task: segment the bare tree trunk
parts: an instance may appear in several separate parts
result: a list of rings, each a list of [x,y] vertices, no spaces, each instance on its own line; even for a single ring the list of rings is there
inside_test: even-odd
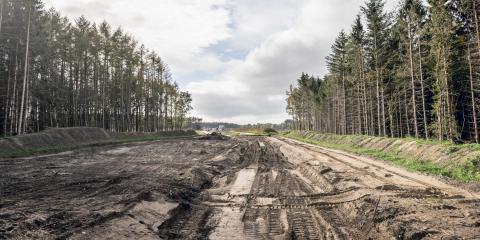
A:
[[[362,120],[363,110],[361,96],[361,88],[360,84],[361,83],[357,84],[357,108],[359,111],[357,117],[358,117],[357,120],[358,120],[357,125],[358,131],[357,129],[356,133],[361,135],[363,131],[362,128]]]
[[[474,129],[475,139],[476,143],[479,143],[479,139],[477,122],[477,118],[476,113],[477,115],[476,108],[475,95],[474,91],[473,74],[472,64],[471,60],[471,56],[470,47],[468,43],[467,44],[467,56],[469,67],[470,88],[470,89],[472,101],[472,113],[473,117]]]
[[[1,34],[3,22],[3,18],[4,2],[6,0],[0,0],[0,34]]]
[[[345,79],[345,73],[343,73],[342,76],[342,81],[343,103],[343,134],[347,135],[347,119],[346,102],[346,96]]]
[[[410,130],[410,121],[408,111],[407,94],[407,90],[405,87],[404,92],[404,105],[406,118],[407,132],[407,136],[410,135],[411,131]]]
[[[375,121],[374,104],[374,93],[372,93],[373,89],[371,87],[369,90],[369,99],[370,107],[369,105],[370,119],[370,127],[371,135],[373,136],[377,135],[375,133]]]
[[[386,123],[385,106],[385,101],[384,92],[384,88],[383,83],[381,89],[381,93],[382,113],[383,127],[383,131],[382,135],[384,136],[388,135],[386,133]]]
[[[6,138],[7,135],[7,129],[8,121],[10,110],[10,91],[11,79],[11,75],[12,74],[8,73],[7,84],[7,92],[5,102],[4,122],[4,131],[3,133]]]
[[[370,131],[369,122],[368,105],[367,99],[366,84],[365,79],[363,76],[362,82],[363,86],[362,87],[363,95],[364,107],[364,115],[365,133],[367,135],[369,135]]]
[[[420,36],[419,35],[418,43],[419,63],[419,71],[421,88],[422,100],[423,117],[424,125],[425,137],[428,141],[429,137],[429,133],[427,120],[426,109],[425,90],[424,86],[423,71],[422,63],[421,46]]]
[[[382,135],[381,124],[381,108],[380,89],[380,79],[378,63],[378,56],[377,41],[376,34],[374,37],[375,65],[376,84],[377,110],[377,123],[378,135]]]
[[[9,71],[7,81],[7,92],[5,102],[5,106],[4,125],[4,136],[7,136],[7,125],[8,115],[10,111],[9,109],[10,105],[9,106],[10,94],[10,87],[11,75]],[[0,0],[0,35],[1,37],[1,32],[3,21],[3,14],[4,4],[4,0]]]
[[[359,50],[359,72],[361,84],[361,89],[363,96],[362,95],[363,101],[362,101],[364,113],[364,118],[365,132],[364,130],[365,135],[369,135],[369,129],[368,122],[369,124],[367,105],[367,101],[366,84],[364,68],[364,65],[363,52],[361,48]]]
[[[447,112],[448,116],[447,117],[447,125],[449,133],[449,139],[452,139],[453,137],[453,121],[452,116],[453,116],[451,104],[450,99],[450,94],[448,76],[447,64],[446,55],[446,47],[444,47],[443,61],[444,65],[444,75],[445,73],[444,85],[446,92],[446,96]]]
[[[19,120],[18,131],[19,134],[23,134],[23,129],[22,129],[24,113],[24,109],[26,89],[27,82],[28,68],[28,55],[29,51],[30,35],[30,11],[32,10],[29,10],[28,22],[27,29],[27,34],[26,51],[25,56],[24,73],[23,86],[21,103]]]
[[[474,90],[473,79],[472,68],[470,65],[470,76],[471,74],[470,81],[471,85],[472,103],[473,116],[474,120],[475,136],[476,143],[479,143],[479,139],[478,126],[477,117],[476,104]],[[473,1],[473,8],[475,23],[476,34],[477,46],[479,54],[480,54],[480,33],[478,23],[478,16],[476,6],[476,0]],[[469,61],[471,61],[470,54],[470,50],[469,53]]]
[[[442,119],[443,119],[442,115],[443,111],[443,90],[440,95],[440,101],[441,103],[438,110],[437,111],[438,124],[439,124],[438,128],[439,134],[438,139],[439,137],[439,141],[443,141],[443,123]]]
[[[413,55],[412,38],[410,20],[408,20],[408,28],[409,48],[409,54],[410,68],[411,82],[412,94],[412,98],[413,116],[414,122],[415,138],[419,138],[418,124],[417,120],[416,99],[416,91],[414,74]]]
[[[339,113],[338,108],[338,88],[339,87],[335,86],[335,95],[333,96],[334,110],[334,116],[335,116],[334,120],[335,130],[335,134],[339,134],[339,128],[338,126],[340,125],[338,117]]]
[[[376,81],[376,85],[377,109],[377,127],[378,135],[381,135],[381,107],[380,90],[379,81],[378,72],[377,74]]]
[[[31,79],[29,78],[27,78],[26,92],[25,96],[25,100],[26,104],[25,105],[25,109],[23,125],[23,131],[26,133],[28,133],[28,123],[29,117],[31,110],[31,104],[27,104],[28,102],[32,102],[30,98],[31,98],[30,92],[31,90]]]
[[[399,96],[398,105],[399,123],[399,127],[400,133],[399,131],[400,137],[402,137],[403,139],[404,133],[403,134],[404,129],[403,122],[402,109],[401,96]]]
[[[392,109],[392,104],[391,103],[392,99],[389,104],[388,110],[390,123],[390,135],[393,139],[394,135],[394,126],[393,122],[394,124]]]
[[[480,32],[478,22],[478,16],[476,6],[476,0],[473,0],[473,9],[475,24],[476,35],[477,45],[479,53],[480,53]]]
[[[17,100],[16,102],[17,96],[17,82],[18,62],[18,50],[19,44],[17,40],[16,47],[15,59],[14,70],[14,77],[12,97],[10,103],[10,135],[12,135],[14,131],[14,125],[15,127],[15,132],[17,129],[16,125],[17,123],[16,119],[17,115]]]

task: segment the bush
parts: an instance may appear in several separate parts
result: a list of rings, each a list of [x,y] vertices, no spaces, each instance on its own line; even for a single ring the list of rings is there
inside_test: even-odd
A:
[[[264,128],[264,133],[275,134],[273,133],[278,133],[275,129],[271,128],[266,128],[265,130]]]
[[[456,146],[449,146],[447,150],[447,154],[452,154],[460,150],[460,147]]]

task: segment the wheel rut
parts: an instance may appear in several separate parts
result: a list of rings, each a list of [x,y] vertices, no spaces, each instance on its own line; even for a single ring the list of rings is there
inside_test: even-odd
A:
[[[249,143],[244,155],[250,164],[234,173],[214,181],[213,187],[206,191],[198,201],[197,205],[210,210],[207,222],[210,228],[208,239],[383,239],[387,238],[406,239],[421,235],[429,239],[459,236],[474,239],[480,237],[480,229],[472,227],[480,221],[480,210],[471,208],[479,201],[466,201],[472,197],[466,192],[422,179],[418,180],[409,175],[366,161],[362,158],[323,149],[285,139],[261,138],[245,138]],[[452,217],[462,211],[464,218]],[[448,219],[448,224],[440,219]]]

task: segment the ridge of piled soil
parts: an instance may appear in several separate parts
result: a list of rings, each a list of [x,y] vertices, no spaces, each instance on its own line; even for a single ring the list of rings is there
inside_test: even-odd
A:
[[[62,149],[68,149],[74,147],[88,146],[92,144],[113,142],[143,137],[160,137],[183,136],[192,136],[197,134],[193,131],[182,131],[184,130],[152,133],[116,133],[107,131],[101,128],[87,127],[74,127],[72,128],[51,128],[38,133],[36,133],[0,139],[0,157],[10,157],[18,155],[18,153],[27,152],[33,149],[41,150],[43,149],[47,150]]]
[[[335,144],[341,144],[381,151],[383,152],[396,154],[400,156],[427,162],[431,162],[448,168],[452,168],[467,164],[472,161],[476,161],[480,160],[480,150],[474,148],[462,147],[462,145],[451,145],[431,143],[407,139],[368,136],[360,135],[340,135],[319,133],[307,131],[303,131],[301,132],[293,132],[296,134],[307,140],[313,140],[323,142],[327,142]]]

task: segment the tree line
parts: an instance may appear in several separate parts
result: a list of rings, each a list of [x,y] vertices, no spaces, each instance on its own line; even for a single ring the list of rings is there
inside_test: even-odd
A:
[[[287,94],[287,112],[293,117],[295,130],[311,130],[339,134],[359,134],[377,136],[404,137],[410,136],[418,138],[461,141],[465,140],[479,142],[479,116],[478,111],[480,72],[480,55],[479,2],[475,0],[429,0],[425,2],[421,0],[401,0],[395,12],[387,13],[384,8],[384,0],[367,0],[348,33],[342,30],[337,37],[326,60],[329,72],[326,76],[319,78],[303,73],[298,80],[297,86],[291,86]]]
[[[81,16],[72,23],[53,9],[45,10],[41,0],[0,0],[0,135],[6,136],[39,131],[48,127],[64,127],[85,126],[100,127],[114,131],[157,131],[183,128],[187,113],[191,110],[191,95],[180,90],[174,81],[167,65],[157,53],[148,49],[120,28],[114,29],[106,22],[96,24]]]

